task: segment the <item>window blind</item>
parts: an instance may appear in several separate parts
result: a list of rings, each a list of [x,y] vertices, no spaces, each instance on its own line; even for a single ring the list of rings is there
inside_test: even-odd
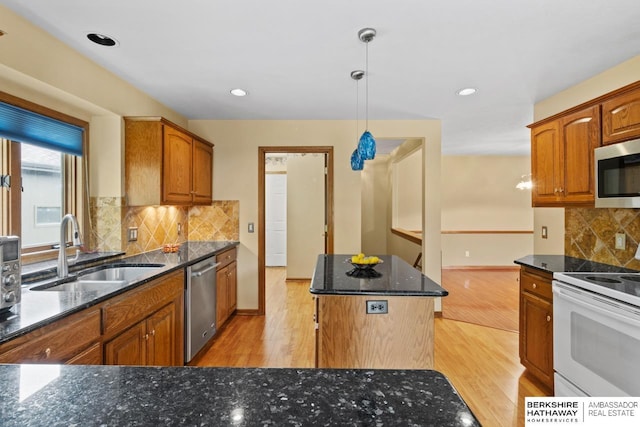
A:
[[[54,150],[82,157],[83,137],[83,128],[58,120],[6,103],[0,102],[0,137],[20,142],[27,143]]]

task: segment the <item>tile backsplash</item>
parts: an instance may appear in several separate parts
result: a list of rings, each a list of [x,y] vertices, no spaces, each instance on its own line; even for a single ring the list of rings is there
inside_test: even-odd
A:
[[[640,209],[605,209],[583,208],[565,208],[565,255],[586,259],[598,262],[640,270],[640,262],[633,257],[640,242]],[[625,249],[615,249],[615,233],[624,233],[626,241]]]
[[[124,251],[130,255],[158,249],[168,243],[182,243],[188,240],[196,241],[211,240],[239,240],[239,201],[215,201],[209,206],[182,207],[178,206],[154,206],[126,207],[122,198],[101,197],[101,198],[92,197],[90,201],[91,223],[92,234],[89,248],[104,251]],[[127,233],[129,227],[138,227],[138,241],[128,242]]]

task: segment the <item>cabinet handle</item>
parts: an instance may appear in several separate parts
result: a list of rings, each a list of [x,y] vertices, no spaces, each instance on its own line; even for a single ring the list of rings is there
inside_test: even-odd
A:
[[[535,283],[532,284],[533,289],[536,289],[537,288],[537,284]]]
[[[155,330],[152,330],[151,333],[152,336],[155,336]]]
[[[149,338],[149,334],[145,334],[144,338],[146,339],[144,340],[148,340]]]
[[[550,322],[551,320],[551,316],[549,315],[548,314],[546,318],[547,322]]]
[[[45,354],[45,358],[49,358],[51,354],[51,350],[50,348],[46,348],[44,352]]]

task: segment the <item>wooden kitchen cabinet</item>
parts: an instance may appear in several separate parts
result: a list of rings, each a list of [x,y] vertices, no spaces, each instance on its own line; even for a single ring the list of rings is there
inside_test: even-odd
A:
[[[175,345],[176,309],[175,304],[171,303],[166,306],[143,321],[138,323],[105,344],[105,363],[111,365],[142,365],[165,366],[176,366],[175,351]]]
[[[551,121],[545,121],[531,125],[531,167],[533,184],[532,195],[532,207],[548,206],[592,206],[594,202],[594,149],[600,145],[600,113],[599,106],[593,106],[588,108],[562,116]]]
[[[520,361],[530,373],[544,384],[552,391],[554,387],[553,378],[553,308],[552,285],[552,274],[522,266],[520,272],[520,305],[519,334],[519,349]]]
[[[620,94],[609,100],[602,103],[602,141],[603,145],[611,144],[637,138],[640,138],[640,87],[632,91]]]
[[[133,206],[168,204],[182,205],[211,204],[212,196],[213,145],[201,138],[160,117],[125,117],[125,181],[127,204]]]
[[[135,365],[182,366],[184,362],[183,300],[184,282],[184,272],[180,270],[108,301],[102,308],[102,314],[104,341],[104,358],[106,364]]]
[[[100,347],[100,313],[98,309],[92,308],[76,313],[5,343],[0,348],[0,363],[46,363],[59,364],[63,363],[76,364],[102,364],[102,354],[95,354],[95,349]]]
[[[216,261],[221,264],[217,267],[216,276],[216,322],[218,331],[228,319],[235,311],[237,306],[237,273],[236,248],[233,248],[217,255]]]

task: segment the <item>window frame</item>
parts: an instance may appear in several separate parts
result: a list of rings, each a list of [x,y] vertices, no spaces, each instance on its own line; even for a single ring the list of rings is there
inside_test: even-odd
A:
[[[89,160],[89,123],[66,114],[4,92],[0,91],[0,101],[67,123],[83,128],[83,156],[75,156],[61,152],[63,156],[63,210],[72,213],[77,217],[85,245],[90,237],[89,232],[89,196],[88,192]],[[1,235],[21,235],[21,191],[14,191],[2,189],[2,212]],[[0,166],[3,174],[10,174],[12,178],[11,189],[21,188],[20,170],[21,170],[20,142],[0,139]],[[21,248],[22,262],[33,262],[45,259],[54,259],[59,251],[50,244],[39,246],[33,246],[25,249]]]

